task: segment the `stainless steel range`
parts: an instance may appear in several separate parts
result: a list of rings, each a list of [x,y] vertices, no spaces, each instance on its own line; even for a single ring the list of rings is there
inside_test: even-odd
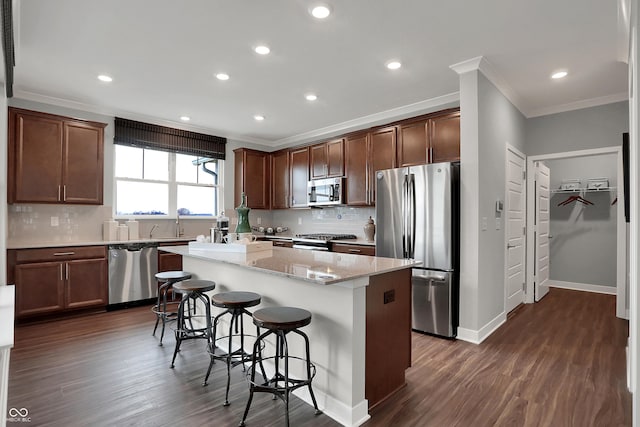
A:
[[[357,236],[350,234],[340,234],[318,233],[312,233],[310,234],[297,234],[293,239],[293,248],[310,250],[329,251],[330,249],[330,244],[332,240],[343,240],[356,239]]]

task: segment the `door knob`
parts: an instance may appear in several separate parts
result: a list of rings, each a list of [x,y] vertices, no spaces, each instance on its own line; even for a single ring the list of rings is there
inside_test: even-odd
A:
[[[507,244],[507,249],[515,248],[517,246],[515,245]]]

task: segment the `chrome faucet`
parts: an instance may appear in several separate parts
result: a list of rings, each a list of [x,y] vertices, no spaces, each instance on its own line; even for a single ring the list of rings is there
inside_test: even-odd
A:
[[[183,234],[180,223],[179,213],[177,213],[176,220],[176,236],[174,237],[181,237]]]
[[[158,228],[158,224],[154,224],[151,229],[149,233],[149,238],[153,238],[153,233],[156,228]]]

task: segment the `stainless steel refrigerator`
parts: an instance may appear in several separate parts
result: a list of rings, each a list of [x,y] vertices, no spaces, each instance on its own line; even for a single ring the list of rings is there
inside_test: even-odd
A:
[[[459,303],[459,162],[433,164],[377,171],[376,176],[376,256],[415,259],[423,263],[412,271],[412,328],[417,331],[447,337],[455,337],[457,332]]]

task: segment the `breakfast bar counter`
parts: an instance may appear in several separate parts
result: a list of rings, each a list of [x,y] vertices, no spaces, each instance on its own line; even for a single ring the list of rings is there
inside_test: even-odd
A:
[[[304,328],[311,341],[311,358],[317,369],[313,384],[319,407],[326,414],[346,426],[357,426],[369,419],[369,409],[404,385],[404,372],[411,364],[411,269],[416,261],[284,248],[276,248],[250,253],[235,253],[196,249],[185,246],[169,246],[158,249],[183,256],[183,269],[193,274],[195,278],[215,281],[216,289],[210,293],[233,291],[250,291],[262,295],[262,303],[254,309],[272,306],[291,306],[306,309],[312,313],[312,323]],[[303,400],[311,402],[307,389],[301,388],[295,392]],[[304,350],[298,343],[290,343],[292,354]]]

